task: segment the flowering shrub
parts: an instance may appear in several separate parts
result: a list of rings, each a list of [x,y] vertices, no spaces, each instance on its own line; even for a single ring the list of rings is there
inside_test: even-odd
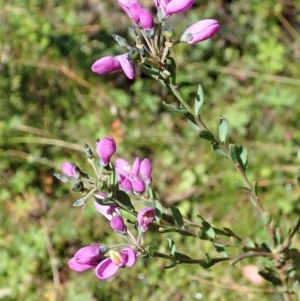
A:
[[[273,284],[276,290],[286,300],[290,300],[297,295],[299,256],[299,251],[291,244],[300,226],[300,219],[288,232],[285,238],[281,236],[280,229],[274,222],[268,211],[264,207],[259,197],[256,182],[252,183],[248,178],[247,172],[248,164],[248,152],[246,148],[233,143],[227,144],[229,122],[222,115],[219,119],[218,135],[213,134],[199,113],[204,102],[202,89],[199,85],[193,107],[184,99],[176,82],[176,60],[171,56],[173,47],[181,43],[195,44],[214,37],[219,29],[218,21],[211,19],[201,20],[182,31],[180,38],[176,39],[174,29],[166,24],[173,14],[188,12],[195,1],[154,1],[157,8],[157,21],[137,0],[118,1],[120,6],[133,22],[133,26],[128,29],[133,42],[131,46],[125,38],[112,34],[119,45],[126,48],[126,52],[115,57],[108,56],[97,60],[92,66],[92,71],[102,75],[122,69],[129,79],[134,79],[134,71],[132,63],[138,64],[144,74],[160,82],[178,103],[163,103],[166,107],[192,122],[197,128],[197,133],[200,138],[209,142],[212,150],[220,158],[229,160],[243,182],[240,187],[249,197],[263,225],[267,239],[258,239],[242,238],[236,231],[227,228],[219,229],[213,226],[200,216],[201,223],[193,222],[182,216],[178,208],[172,207],[166,213],[151,188],[152,178],[152,164],[148,158],[141,160],[138,156],[131,165],[126,159],[118,158],[114,161],[112,158],[116,151],[116,143],[112,137],[106,137],[96,141],[96,151],[99,157],[96,161],[89,145],[84,144],[86,155],[95,175],[84,172],[74,163],[66,162],[62,164],[62,173],[55,173],[56,177],[66,183],[73,183],[73,191],[82,193],[83,197],[73,202],[75,207],[88,205],[88,199],[94,199],[94,208],[109,221],[112,230],[123,237],[127,243],[105,246],[99,242],[79,249],[69,263],[70,268],[78,272],[94,269],[97,277],[102,280],[114,277],[120,268],[133,267],[138,258],[162,258],[171,260],[169,269],[181,264],[196,264],[206,269],[220,262],[229,261],[233,264],[247,258],[262,257],[267,261],[257,273],[263,278]],[[176,250],[176,243],[168,237],[169,254],[160,253],[145,243],[144,234],[151,226],[158,233],[177,233],[184,236],[189,236],[210,242],[219,255],[214,257],[204,253],[203,258],[193,258],[195,254],[182,254]],[[134,225],[123,217],[123,213],[134,217]],[[238,248],[239,254],[229,255],[230,247]],[[131,199],[135,200],[134,205]]]

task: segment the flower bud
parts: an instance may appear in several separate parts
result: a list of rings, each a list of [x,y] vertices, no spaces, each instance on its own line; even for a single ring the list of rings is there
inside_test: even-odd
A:
[[[153,222],[156,213],[155,208],[151,207],[146,207],[139,211],[139,212],[137,216],[138,229],[140,233],[142,233],[146,231],[151,223]]]
[[[180,39],[182,42],[186,42],[190,44],[194,44],[211,38],[215,35],[219,28],[219,25],[217,21],[212,19],[205,19],[207,20],[202,20],[198,22],[186,29],[183,35],[182,35]]]
[[[141,176],[145,179],[150,179],[151,177],[152,169],[152,165],[149,159],[148,158],[144,158],[146,159],[143,159],[140,165],[140,172]]]
[[[69,260],[68,264],[70,268],[78,272],[82,272],[91,269],[95,268],[104,258],[104,253],[107,249],[107,248],[99,244],[94,244],[82,248],[77,251],[73,257]]]
[[[194,2],[194,0],[154,0],[156,6],[158,10],[158,13],[159,19],[167,18],[173,14],[177,13],[181,13],[186,11],[190,9]]]
[[[93,64],[91,68],[93,72],[101,75],[110,73],[114,71],[121,70],[122,68],[120,62],[113,57],[109,56],[105,57],[104,57],[98,60]]]
[[[128,45],[128,44],[125,38],[124,38],[120,36],[115,34],[111,34],[111,35],[116,42],[121,46],[123,47],[127,47]]]
[[[100,161],[103,166],[106,166],[110,161],[110,159],[116,151],[116,144],[114,139],[110,137],[105,137],[98,142],[96,146],[96,150],[100,158]]]
[[[113,216],[110,222],[110,225],[113,230],[118,233],[122,235],[126,234],[127,230],[127,228],[122,217],[120,215],[117,215]]]

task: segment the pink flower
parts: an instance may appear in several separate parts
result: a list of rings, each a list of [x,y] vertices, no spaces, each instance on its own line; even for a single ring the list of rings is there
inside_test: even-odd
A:
[[[136,25],[140,26],[145,30],[150,30],[154,28],[154,21],[151,12],[143,8],[139,2],[140,1],[134,0],[118,0],[118,3],[128,16],[133,20]]]
[[[151,223],[153,222],[156,213],[155,208],[151,207],[146,207],[139,211],[139,212],[137,216],[138,228],[139,232],[142,233],[146,231]]]
[[[110,221],[111,221],[114,216],[121,216],[121,212],[119,211],[119,207],[115,206],[105,205],[101,205],[96,201],[94,201],[94,205],[97,211]],[[94,196],[94,197],[99,199],[103,199],[108,195],[104,193],[100,193],[95,195]]]
[[[194,3],[194,0],[154,0],[156,6],[158,10],[160,15],[162,15],[163,18],[167,18],[173,14],[185,12],[185,11],[189,10]]]
[[[68,262],[69,267],[74,270],[78,272],[82,272],[94,268],[105,258],[103,254],[107,249],[106,247],[99,244],[94,244],[92,245],[86,246],[78,250],[75,254]]]
[[[114,139],[110,137],[106,137],[97,142],[96,146],[96,150],[100,158],[100,161],[103,166],[106,166],[110,161],[110,159],[116,151],[116,143]]]
[[[78,179],[80,175],[79,169],[77,168],[76,164],[67,162],[63,162],[65,163],[62,163],[61,168],[64,174],[68,176],[73,178]]]
[[[140,195],[146,190],[147,186],[151,181],[151,176],[152,166],[149,159],[145,159],[142,161],[137,157],[134,162],[132,166],[125,160],[121,158],[116,159],[115,163],[115,167],[118,174],[119,182],[120,185],[123,190],[130,192],[134,191],[136,193]]]
[[[199,21],[185,30],[180,40],[183,42],[186,42],[190,44],[194,44],[211,38],[215,35],[219,28],[219,24],[216,20],[210,19],[205,19],[207,20],[203,20]]]
[[[139,2],[140,1],[134,0],[118,0],[118,3],[120,6],[131,19],[137,24],[139,23],[139,12],[142,7]]]
[[[108,56],[100,59],[93,63],[93,64],[91,68],[93,72],[102,75],[110,73],[119,70],[123,69],[123,70],[125,74],[129,79],[133,79],[134,77],[134,72],[133,68],[130,63],[125,54],[114,57]]]
[[[125,235],[127,231],[127,228],[122,217],[120,215],[117,215],[113,216],[110,222],[110,225],[113,230],[118,233],[122,235]]]
[[[96,276],[102,280],[108,279],[116,275],[116,274],[120,268],[124,268],[125,266],[130,267],[134,266],[137,260],[137,256],[135,251],[131,248],[124,248],[119,252],[113,251],[109,251],[110,257],[104,260],[98,264],[95,270],[95,272]]]
[[[140,165],[140,170],[139,170],[142,177],[146,183],[147,184],[149,184],[152,180],[151,176],[152,170],[152,165],[149,159],[148,158],[144,158],[146,159],[143,159]]]

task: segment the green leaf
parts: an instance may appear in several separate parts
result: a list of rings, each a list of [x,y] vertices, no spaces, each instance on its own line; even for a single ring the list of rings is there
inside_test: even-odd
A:
[[[297,183],[299,187],[300,185],[300,176],[298,174],[297,179]]]
[[[117,203],[120,204],[121,207],[129,211],[135,210],[131,202],[130,198],[124,191],[120,190],[119,189],[116,193],[117,199]]]
[[[200,216],[198,215],[202,220],[202,230],[199,234],[198,237],[203,240],[208,240],[213,239],[217,236],[216,235],[214,228]]]
[[[167,62],[167,70],[170,72],[171,76],[169,78],[170,82],[172,85],[176,85],[176,64],[175,60],[171,57],[168,57]]]
[[[244,171],[246,170],[247,166],[247,153],[248,155],[247,149],[241,146],[233,145],[235,144],[230,144],[229,146],[231,161],[232,159],[233,163],[237,165],[237,164],[241,166]]]
[[[228,257],[228,255],[224,247],[224,245],[214,243],[213,245],[216,250],[220,255],[224,257]]]
[[[216,142],[212,142],[211,145],[212,150],[217,154],[224,157],[227,157],[226,153],[221,149],[220,149],[218,144]]]
[[[176,261],[172,262],[169,266],[164,267],[164,269],[169,269],[174,267],[178,265],[179,263],[180,265],[180,261]]]
[[[189,112],[185,109],[185,108],[171,104],[169,104],[164,101],[163,100],[162,104],[171,109],[177,112],[183,113],[184,114]]]
[[[140,67],[143,73],[152,78],[157,79],[161,79],[163,81],[165,80],[160,71],[156,68],[152,67],[151,68],[144,66],[146,65],[140,64]]]
[[[203,129],[200,129],[198,133],[198,136],[203,139],[210,141],[214,141],[215,139],[213,134],[207,130]]]
[[[198,115],[201,107],[204,102],[204,97],[202,87],[200,84],[198,87],[198,89],[195,101],[195,114]]]
[[[172,239],[168,238],[167,237],[168,245],[170,250],[170,254],[174,256],[174,255],[176,251],[176,247],[175,243]]]
[[[156,200],[153,202],[155,202],[156,216],[157,220],[159,221],[163,213],[163,208],[160,202]]]
[[[300,149],[298,149],[297,156],[299,163],[300,161]]]
[[[192,258],[188,256],[179,252],[175,252],[174,254],[175,258],[179,260],[184,259],[190,259]]]
[[[174,227],[169,227],[167,228],[159,228],[159,232],[162,233],[176,232],[176,228]]]
[[[224,117],[220,116],[219,131],[219,137],[221,142],[224,143],[225,143],[226,139],[226,137],[228,130],[228,122]]]
[[[248,239],[247,237],[245,241],[247,246],[253,248],[255,248],[256,247],[254,241],[250,238],[248,236]]]
[[[170,207],[173,216],[177,225],[178,225],[178,227],[182,228],[184,226],[184,222],[180,211],[177,207],[171,206],[171,209]]]

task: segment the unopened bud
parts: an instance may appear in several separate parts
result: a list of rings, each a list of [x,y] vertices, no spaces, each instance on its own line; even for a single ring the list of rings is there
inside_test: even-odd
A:
[[[162,29],[162,33],[164,37],[168,40],[170,40],[174,35],[174,31],[171,27],[167,26],[163,26]]]
[[[82,182],[79,182],[75,183],[72,189],[74,192],[82,192],[84,190],[84,186]]]
[[[53,176],[60,180],[64,183],[70,182],[71,181],[69,177],[63,174],[58,173],[54,173]]]
[[[130,26],[132,27],[128,27],[128,29],[129,33],[134,40],[136,40],[137,36],[137,34],[134,27]]]
[[[126,40],[125,38],[124,40],[124,38],[120,36],[115,34],[111,34],[111,35],[113,38],[120,46],[128,48],[127,47],[129,46]]]
[[[84,143],[84,147],[86,155],[88,159],[92,159],[93,158],[93,154],[88,144],[86,143]]]

